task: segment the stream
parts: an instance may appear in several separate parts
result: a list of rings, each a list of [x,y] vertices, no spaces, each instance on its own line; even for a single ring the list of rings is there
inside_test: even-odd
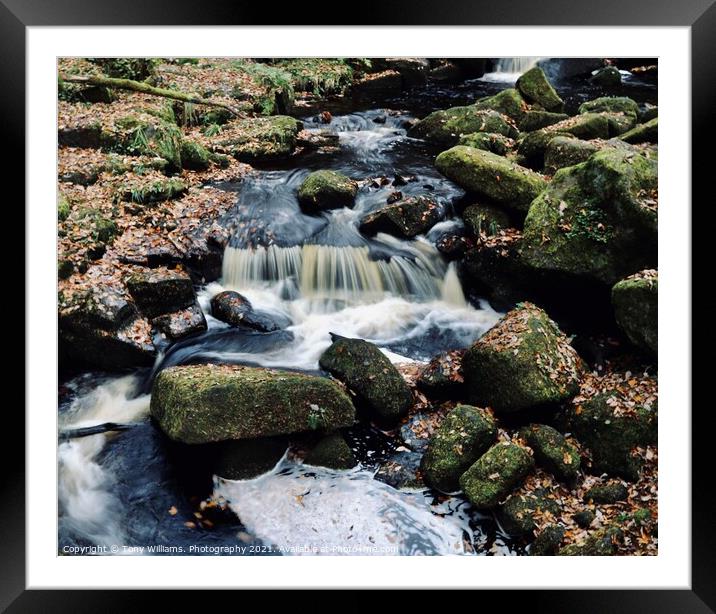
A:
[[[237,363],[318,372],[318,358],[331,343],[331,333],[365,339],[379,346],[392,362],[425,362],[441,351],[467,347],[503,315],[479,297],[464,295],[456,269],[434,247],[442,233],[458,231],[463,223],[453,213],[465,193],[433,168],[435,152],[424,142],[406,137],[406,122],[436,109],[467,103],[511,85],[516,74],[505,71],[455,85],[435,84],[382,103],[381,107],[335,113],[329,125],[312,116],[301,118],[308,130],[329,130],[338,135],[338,151],[308,153],[287,164],[257,169],[239,185],[222,186],[237,192],[237,203],[223,221],[233,232],[224,255],[222,279],[197,289],[209,330],[161,349],[154,367],[119,376],[88,372],[60,384],[59,429],[79,428],[109,422],[134,424],[132,429],[63,441],[59,444],[59,551],[65,553],[165,554],[425,554],[520,554],[520,547],[510,542],[492,516],[475,512],[463,498],[439,496],[429,490],[397,489],[373,478],[381,461],[393,454],[397,444],[380,431],[362,424],[345,434],[360,464],[347,472],[306,466],[288,452],[271,472],[247,481],[227,481],[204,471],[201,462],[167,439],[149,420],[151,380],[160,370],[172,365],[207,362]],[[383,205],[396,189],[406,196],[428,194],[440,204],[444,218],[425,235],[408,241],[382,234],[367,239],[357,229],[360,218]],[[295,193],[305,177],[316,169],[335,169],[362,183],[354,207],[307,215],[300,210]],[[265,334],[231,327],[210,316],[210,298],[224,289],[238,290],[259,310],[281,325],[281,330]],[[210,527],[191,520],[209,498],[222,504]],[[595,93],[585,86],[565,92],[565,102],[572,108]],[[636,82],[628,95],[640,101],[651,91]]]

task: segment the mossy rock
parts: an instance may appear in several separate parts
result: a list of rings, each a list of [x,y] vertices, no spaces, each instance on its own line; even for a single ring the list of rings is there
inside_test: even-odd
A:
[[[308,212],[316,212],[331,209],[353,206],[358,189],[357,183],[344,175],[335,171],[325,170],[319,170],[308,175],[301,185],[298,191],[298,201],[302,208]]]
[[[639,109],[638,105],[633,99],[626,97],[602,97],[583,103],[579,106],[578,111],[580,114],[587,113],[599,113],[603,112],[614,113],[621,113],[632,117],[636,121],[639,115]]]
[[[560,403],[573,397],[579,389],[579,379],[583,369],[583,363],[564,335],[544,311],[529,303],[525,303],[508,313],[467,351],[463,359],[462,368],[469,400],[476,405],[493,408],[497,412],[509,413],[552,403]]]
[[[473,106],[478,109],[491,109],[509,117],[519,123],[524,115],[529,109],[528,105],[518,90],[514,88],[508,88],[494,95],[478,100]]]
[[[100,144],[103,151],[128,155],[158,157],[164,159],[167,165],[164,169],[168,172],[178,172],[182,169],[181,150],[183,135],[181,130],[176,124],[151,114],[142,112],[115,118],[111,127],[101,129]]]
[[[172,178],[164,178],[147,181],[140,179],[123,185],[121,189],[121,195],[124,200],[131,201],[135,203],[147,205],[176,199],[186,193],[188,189],[187,184],[182,180],[173,176]]]
[[[286,158],[293,152],[296,146],[297,136],[302,127],[302,123],[292,117],[277,115],[275,116],[240,119],[229,124],[228,136],[219,135],[215,143],[214,150],[219,153],[225,153],[233,156],[240,161],[248,163]]]
[[[657,217],[653,196],[657,188],[657,158],[654,152],[646,151],[639,152],[608,148],[592,155],[586,162],[558,170],[548,188],[534,200],[525,221],[522,248],[522,260],[532,268],[545,273],[588,277],[610,286],[627,274],[655,265],[657,252]]]
[[[504,156],[508,153],[515,147],[515,143],[514,139],[497,133],[483,132],[474,132],[460,137],[457,144],[493,152],[498,155]]]
[[[590,158],[595,153],[601,149],[597,141],[587,141],[578,139],[570,135],[566,136],[557,136],[548,141],[544,154],[544,169],[546,173],[553,173],[560,169],[582,163]]]
[[[428,197],[420,196],[418,197],[410,197],[379,209],[363,217],[360,222],[359,228],[362,233],[369,235],[373,235],[379,232],[387,233],[405,239],[412,238],[427,231],[443,217],[443,209],[436,201]]]
[[[320,429],[332,429],[350,426],[354,423],[355,411],[349,398],[338,385],[326,378],[253,367],[208,364],[171,367],[162,371],[154,381],[151,400],[151,414],[161,428],[171,439],[192,444],[229,440],[237,440],[289,434]]]
[[[305,464],[339,470],[349,469],[357,466],[357,461],[351,449],[348,445],[343,436],[339,433],[330,433],[320,440],[305,458]]]
[[[74,272],[74,265],[71,260],[58,260],[58,279],[66,279],[70,277]]]
[[[609,136],[611,137],[615,137],[628,132],[637,125],[637,121],[635,117],[630,114],[620,113],[602,112],[601,115],[607,119]]]
[[[452,492],[458,490],[460,476],[479,458],[488,450],[495,440],[497,432],[495,421],[491,415],[484,410],[467,405],[459,405],[447,414],[430,440],[427,450],[421,462],[421,468],[426,484],[442,492]]]
[[[527,100],[540,105],[547,111],[558,112],[562,110],[564,105],[563,101],[549,82],[543,70],[539,67],[535,66],[520,76],[516,83],[516,87]]]
[[[646,122],[638,125],[632,129],[620,135],[619,139],[631,144],[648,143],[658,143],[658,116]]]
[[[399,372],[377,346],[361,339],[338,338],[319,358],[320,366],[349,387],[358,397],[373,419],[384,425],[393,425],[405,415],[412,404],[412,394]]]
[[[154,58],[142,58],[123,57],[119,58],[89,58],[89,61],[99,66],[104,74],[110,77],[117,78],[128,79],[138,81],[143,81],[154,74],[158,60]]]
[[[188,275],[177,271],[168,271],[156,269],[132,274],[126,281],[127,288],[135,301],[141,312],[151,318],[167,313],[173,312],[194,305],[196,298],[191,279]]]
[[[529,453],[523,448],[513,443],[507,442],[500,442],[492,447],[482,456],[461,476],[459,483],[461,488],[468,499],[477,510],[494,508],[516,488],[533,468],[534,462]]]
[[[182,167],[191,170],[205,170],[210,166],[211,160],[211,154],[204,146],[194,141],[183,139],[180,148],[180,155]]]
[[[532,424],[519,430],[519,435],[533,451],[536,463],[543,467],[561,481],[571,483],[576,479],[579,473],[581,462],[579,452],[576,447],[568,442],[563,435],[551,426],[539,424]]]
[[[484,204],[474,204],[468,206],[463,212],[462,217],[467,228],[473,236],[478,237],[482,234],[495,235],[499,230],[510,227],[510,222],[509,215],[503,210],[496,206]]]
[[[574,521],[580,528],[587,529],[591,526],[594,521],[596,517],[595,513],[590,510],[586,509],[576,513],[571,517]]]
[[[221,442],[217,444],[218,449],[215,472],[219,477],[230,480],[250,480],[269,472],[277,465],[286,452],[288,443],[285,437],[265,437],[261,438],[236,441],[230,440]]]
[[[595,485],[588,489],[584,496],[585,502],[591,502],[599,504],[613,504],[624,501],[628,498],[628,489],[622,482],[614,480],[604,483]]]
[[[609,526],[594,532],[583,541],[576,544],[571,544],[560,549],[557,553],[558,556],[609,556],[617,554],[617,544],[622,540],[623,535],[619,527]]]
[[[562,113],[557,113],[546,111],[534,110],[530,110],[523,117],[519,124],[519,128],[520,132],[530,132],[541,129],[560,122],[569,119],[569,115]]]
[[[57,198],[57,215],[58,221],[62,222],[68,218],[70,214],[71,210],[71,205],[69,199],[62,193],[58,191]]]
[[[547,186],[546,180],[540,175],[502,157],[490,152],[464,146],[456,146],[440,154],[436,159],[435,164],[439,171],[464,189],[492,200],[504,206],[525,213],[528,209],[530,204]]]
[[[460,373],[460,357],[457,352],[444,352],[432,358],[421,372],[416,385],[428,398],[438,400],[453,400],[462,398],[463,390],[463,382]]]
[[[654,270],[648,270],[629,277],[615,284],[612,290],[612,302],[617,322],[633,344],[649,352],[656,354],[658,349],[658,273]]]
[[[550,524],[545,527],[539,532],[530,546],[528,554],[531,556],[552,556],[557,552],[565,534],[565,528],[558,524]]]
[[[658,117],[658,106],[646,103],[644,107],[640,112],[639,117],[639,123],[645,123],[649,121]]]
[[[615,87],[620,86],[622,82],[622,78],[621,74],[617,68],[613,66],[607,66],[600,69],[590,78],[591,83],[604,87]]]
[[[548,513],[557,518],[562,509],[555,499],[549,498],[547,493],[542,489],[538,489],[528,494],[512,494],[499,509],[498,516],[502,528],[511,536],[516,537],[528,534],[535,530],[536,526],[534,518],[535,513],[543,515]]]
[[[471,105],[435,111],[413,126],[409,131],[409,136],[416,138],[421,138],[433,143],[445,146],[451,146],[456,144],[461,136],[477,132],[495,133],[512,138],[517,137],[517,130],[510,120],[501,113],[494,110],[477,108],[476,106]]]

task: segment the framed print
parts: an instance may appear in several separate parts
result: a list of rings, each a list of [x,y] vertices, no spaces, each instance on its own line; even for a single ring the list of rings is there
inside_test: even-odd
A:
[[[3,2],[7,143],[25,144],[27,268],[26,471],[12,461],[4,492],[11,507],[3,530],[7,571],[3,607],[19,612],[47,607],[81,611],[105,608],[103,589],[124,589],[113,606],[126,611],[141,598],[127,589],[222,588],[519,588],[515,599],[559,610],[713,611],[713,558],[706,418],[691,409],[691,199],[710,174],[692,146],[711,137],[714,7],[708,2],[604,5],[597,18],[572,5],[515,3],[507,17],[502,10],[448,3],[436,14],[425,5],[371,8],[369,23],[334,26],[317,6],[315,20],[289,10],[278,25],[254,6],[234,10],[211,2],[182,16],[151,8]]]

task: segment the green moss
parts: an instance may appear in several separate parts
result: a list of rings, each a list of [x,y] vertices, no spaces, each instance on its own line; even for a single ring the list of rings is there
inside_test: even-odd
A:
[[[98,65],[107,76],[117,78],[131,79],[137,81],[143,81],[154,74],[155,68],[159,60],[152,58],[138,58],[124,57],[122,58],[90,58],[90,61]]]
[[[496,133],[482,132],[474,132],[460,137],[457,145],[463,145],[492,152],[504,156],[515,147],[515,141],[511,138]]]
[[[516,83],[516,87],[526,99],[541,106],[548,111],[561,111],[564,103],[555,90],[549,82],[543,70],[539,67],[535,66],[520,76]]]
[[[357,183],[344,175],[335,171],[325,170],[319,170],[309,174],[300,187],[297,195],[299,203],[302,207],[310,212],[315,212],[323,210],[353,206],[358,189]]]
[[[619,138],[624,141],[631,144],[636,144],[648,142],[653,143],[658,143],[658,116],[644,123],[638,125],[627,132],[623,133]]]
[[[519,433],[520,437],[524,439],[528,446],[533,450],[536,462],[560,480],[566,482],[571,482],[575,480],[579,473],[581,461],[578,449],[568,442],[562,434],[550,426],[538,424],[532,424],[527,427],[522,428]]]
[[[333,469],[349,469],[356,466],[357,462],[351,449],[346,442],[342,435],[338,433],[331,433],[319,441],[306,457],[305,463],[309,465],[325,467]]]
[[[530,546],[529,553],[530,556],[545,556],[554,555],[558,549],[564,537],[565,531],[561,525],[555,524],[550,524],[542,529]]]
[[[303,125],[292,117],[282,116],[273,117],[240,119],[232,122],[230,135],[223,138],[220,133],[216,142],[218,153],[227,153],[244,162],[253,162],[288,157],[296,147],[297,134]]]
[[[127,288],[140,309],[144,314],[151,318],[167,313],[176,311],[193,305],[196,299],[192,282],[188,275],[173,271],[147,270],[130,275],[126,281]]]
[[[148,204],[167,201],[175,199],[187,192],[187,186],[185,182],[178,178],[167,178],[148,181],[134,181],[123,185],[121,189],[121,194],[124,199],[141,204]]]
[[[658,351],[658,273],[651,273],[647,275],[643,274],[625,279],[617,283],[612,289],[612,302],[617,323],[624,331],[631,342],[641,348],[654,353]]]
[[[485,453],[494,441],[497,433],[495,421],[490,414],[481,409],[466,405],[457,405],[443,420],[430,441],[426,452],[422,459],[421,468],[426,484],[443,492],[452,492],[458,489],[460,477],[481,455]]]
[[[618,527],[609,526],[594,532],[581,542],[576,544],[571,544],[560,549],[556,554],[560,556],[608,556],[616,554],[616,545],[622,538],[622,533]]]
[[[275,66],[267,63],[241,59],[233,62],[233,66],[249,75],[256,85],[264,90],[254,98],[254,110],[266,116],[282,113],[288,113],[293,103],[295,95],[292,75],[279,66]],[[244,95],[242,90],[243,86],[238,86],[233,95],[239,99]]]
[[[462,217],[466,226],[472,235],[477,237],[484,233],[488,235],[495,235],[500,230],[510,227],[510,220],[508,214],[504,211],[496,206],[481,204],[474,204],[467,207],[463,212]]]
[[[410,129],[409,135],[416,138],[422,138],[434,143],[446,146],[450,146],[456,144],[461,136],[477,132],[496,133],[513,139],[517,134],[516,129],[508,118],[496,111],[488,109],[479,109],[472,105],[452,108],[433,112]]]
[[[583,510],[572,515],[574,521],[580,528],[587,529],[591,526],[594,521],[596,517],[595,513],[590,510]]]
[[[569,115],[562,113],[555,113],[546,111],[530,110],[523,117],[519,124],[519,130],[522,132],[531,132],[557,123],[569,119]]]
[[[478,509],[488,509],[496,506],[523,480],[533,467],[534,462],[528,452],[520,446],[506,442],[502,442],[493,446],[468,469],[461,477],[459,481],[461,487],[467,497],[474,507]]]
[[[407,198],[398,202],[381,208],[361,218],[359,229],[363,234],[373,235],[381,231],[402,238],[412,238],[427,231],[440,220],[443,214],[443,210],[439,204],[429,197],[420,196]]]
[[[500,507],[498,515],[502,528],[511,536],[520,536],[530,533],[535,530],[536,526],[534,519],[535,514],[550,514],[555,517],[559,516],[561,509],[559,505],[555,500],[548,497],[546,492],[538,488],[536,491],[527,495],[514,494]]]
[[[493,153],[463,146],[457,146],[440,154],[436,159],[435,164],[439,171],[466,190],[486,197],[514,210],[525,212],[534,198],[547,186],[545,179],[540,175]]]
[[[598,71],[595,75],[592,76],[590,80],[595,84],[604,87],[616,87],[622,84],[622,79],[621,74],[617,68],[613,66],[606,66]]]
[[[412,403],[412,395],[401,375],[384,354],[375,345],[360,339],[348,339],[342,338],[335,341],[321,356],[319,362],[320,366],[346,384],[360,399],[373,418],[384,424],[393,424],[406,414]]]
[[[506,115],[516,121],[520,121],[528,109],[527,104],[518,90],[514,88],[508,88],[492,96],[478,100],[474,105],[476,109],[490,109]]]
[[[553,173],[562,168],[575,165],[584,162],[601,148],[596,142],[581,140],[569,135],[555,137],[549,140],[544,153],[544,164],[545,172]]]
[[[597,484],[588,489],[584,496],[585,502],[593,502],[599,504],[612,504],[628,499],[628,491],[625,485],[618,481],[613,481],[601,484]]]
[[[209,167],[211,159],[211,155],[207,149],[197,142],[184,139],[181,143],[180,152],[181,163],[183,168],[193,170],[204,170]]]
[[[317,96],[325,96],[343,93],[346,87],[353,83],[354,71],[351,65],[343,59],[305,58],[296,58],[276,61],[273,65],[289,74],[294,90],[302,92],[310,92]]]
[[[104,151],[128,155],[158,157],[162,158],[167,162],[166,170],[170,172],[180,171],[181,167],[181,147],[183,136],[179,126],[148,114],[139,114],[121,117],[114,121],[114,128],[107,131],[103,131],[101,135],[101,144]]]
[[[601,97],[594,100],[586,102],[580,105],[578,111],[580,114],[587,113],[599,113],[603,112],[614,113],[620,113],[631,116],[636,120],[639,114],[639,108],[637,104],[633,99],[626,97]]]
[[[317,407],[323,410],[326,429],[352,426],[354,419],[354,409],[348,397],[335,383],[325,378],[259,368],[222,365],[194,365],[169,368],[161,372],[154,381],[150,411],[164,432],[173,439],[187,443],[201,443],[231,439],[252,439],[258,437],[296,433],[310,430],[309,417],[312,408]]]
[[[67,279],[73,274],[74,270],[74,266],[71,260],[58,260],[58,279]]]
[[[71,205],[69,199],[65,195],[58,191],[57,200],[57,217],[60,222],[66,220],[70,213],[71,209]]]

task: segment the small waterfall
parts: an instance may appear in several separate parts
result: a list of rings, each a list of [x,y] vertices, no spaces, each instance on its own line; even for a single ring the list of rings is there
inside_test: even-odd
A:
[[[404,245],[401,253],[392,255],[386,259],[373,259],[368,246],[342,247],[310,244],[292,247],[226,248],[223,263],[223,283],[226,287],[239,289],[263,287],[268,282],[293,281],[303,298],[332,299],[366,301],[379,300],[387,295],[411,297],[421,300],[440,298],[445,266],[438,254],[432,254],[422,245]]]
[[[505,58],[499,58],[495,64],[495,72],[500,73],[504,73],[521,74],[534,67],[541,58],[542,57],[535,57],[519,56],[521,57]]]
[[[454,262],[451,262],[448,267],[441,287],[441,299],[447,303],[458,306],[464,306],[467,304],[457,270]]]

